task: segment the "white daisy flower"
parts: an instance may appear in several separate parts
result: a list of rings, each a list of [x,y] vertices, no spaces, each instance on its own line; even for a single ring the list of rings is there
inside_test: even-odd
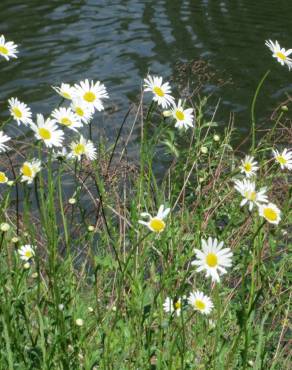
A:
[[[265,42],[265,45],[272,51],[274,59],[275,57],[279,63],[283,66],[283,65],[287,65],[288,69],[290,70],[292,67],[292,59],[288,56],[292,53],[292,49],[286,50],[283,48],[281,48],[277,40],[274,42],[270,40],[269,40]]]
[[[204,295],[204,293],[197,290],[193,293],[190,293],[190,295],[188,298],[188,302],[193,308],[193,309],[198,311],[206,315],[210,314],[214,306],[211,299],[208,296]]]
[[[274,204],[273,203],[269,203],[267,204],[263,204],[259,205],[259,214],[260,216],[265,218],[269,223],[276,224],[276,225],[280,222],[281,218],[281,212],[279,208]]]
[[[93,141],[87,140],[81,135],[79,141],[77,142],[72,142],[70,146],[71,150],[70,156],[73,157],[77,158],[80,160],[82,155],[84,155],[88,160],[92,160],[96,159],[97,155],[96,154],[96,150],[92,142]]]
[[[20,172],[22,176],[21,178],[21,182],[25,182],[25,181],[29,184],[31,184],[33,181],[36,175],[41,169],[41,163],[38,159],[34,159],[31,161],[25,161],[20,169]]]
[[[164,209],[164,205],[161,205],[156,216],[152,217],[149,213],[145,212],[141,213],[142,218],[143,217],[148,217],[149,221],[147,222],[140,220],[137,222],[146,226],[152,231],[158,233],[162,232],[165,228],[165,223],[162,219],[166,218],[170,211],[170,208],[168,208]]]
[[[64,146],[62,149],[58,151],[54,151],[52,154],[53,159],[56,160],[62,160],[67,158],[68,154],[67,150]]]
[[[288,151],[288,150],[286,147],[281,154],[278,150],[273,150],[274,158],[280,165],[280,166],[283,171],[286,167],[288,170],[292,170],[292,151]]]
[[[52,117],[59,123],[75,131],[77,131],[77,127],[78,128],[82,127],[82,124],[78,116],[69,108],[66,108],[62,107],[58,109],[55,109],[52,113]]]
[[[181,298],[179,298],[176,300],[172,300],[171,298],[167,297],[165,300],[164,305],[163,303],[163,308],[166,313],[170,313],[171,315],[174,311],[175,312],[177,316],[180,316],[181,311],[182,307],[182,302]]]
[[[178,104],[173,107],[172,111],[172,115],[173,117],[176,121],[175,127],[180,129],[183,128],[188,129],[189,127],[193,127],[193,118],[194,120],[193,112],[193,108],[184,109],[183,106],[182,101],[183,100],[179,99]]]
[[[202,239],[202,250],[194,249],[196,256],[196,260],[192,261],[192,265],[198,266],[196,270],[198,272],[205,270],[206,272],[206,277],[211,276],[212,281],[219,282],[220,280],[218,271],[222,275],[227,273],[225,267],[230,267],[232,263],[231,258],[233,254],[229,248],[222,248],[224,244],[222,240],[218,245],[218,240],[210,238],[209,236],[208,241]]]
[[[90,108],[87,103],[80,99],[74,99],[71,105],[71,108],[79,118],[81,122],[87,124],[92,120],[93,114]]]
[[[243,166],[240,166],[241,173],[245,173],[246,177],[248,178],[256,174],[255,173],[259,168],[257,165],[257,163],[254,159],[254,157],[247,155],[244,160],[241,161],[242,165]]]
[[[38,139],[43,141],[47,147],[51,148],[52,147],[58,147],[62,146],[63,141],[64,137],[64,134],[62,130],[58,129],[58,125],[57,127],[55,120],[51,120],[49,117],[45,122],[43,115],[41,114],[37,114],[37,124],[33,123],[30,125],[32,129],[35,133],[35,137]]]
[[[171,93],[171,88],[168,82],[164,83],[163,85],[163,81],[162,77],[148,75],[147,78],[144,79],[144,83],[145,91],[149,91],[153,93],[154,94],[153,99],[155,101],[160,105],[161,105],[163,109],[165,109],[169,106],[170,106],[174,104],[174,98],[170,95]]]
[[[10,41],[9,42],[5,42],[5,38],[4,35],[1,35],[0,38],[0,55],[2,55],[8,62],[9,58],[17,58],[16,53],[18,53],[17,46],[14,42]]]
[[[253,208],[254,204],[258,205],[261,203],[268,203],[268,199],[266,195],[266,188],[261,188],[258,192],[254,189],[256,188],[255,183],[250,181],[250,180],[245,179],[241,180],[236,180],[235,183],[235,189],[243,196],[243,200],[241,201],[240,206],[244,206],[245,204],[249,204],[249,210],[250,212]]]
[[[24,245],[20,247],[18,251],[19,254],[21,259],[25,261],[28,261],[34,257],[35,253],[35,250],[34,252],[35,247],[31,245]]]
[[[66,99],[71,100],[72,100],[74,93],[74,87],[73,87],[66,83],[61,83],[61,85],[60,87],[56,86],[52,86],[53,89],[61,96]]]
[[[4,172],[0,171],[0,184],[3,184],[8,182],[8,179]]]
[[[32,114],[30,109],[25,103],[21,102],[16,98],[12,98],[8,100],[9,105],[9,109],[12,117],[17,121],[18,125],[22,123],[26,125],[31,123],[32,122],[31,117]]]
[[[10,140],[12,139],[9,136],[5,135],[3,131],[0,131],[0,153],[3,152],[5,152],[8,148],[8,146],[3,143],[5,143]]]
[[[89,106],[92,113],[95,110],[100,111],[104,110],[102,99],[109,98],[105,85],[99,81],[95,82],[87,79],[84,81],[80,81],[80,85],[76,84],[74,86],[74,94],[73,99],[80,99]]]

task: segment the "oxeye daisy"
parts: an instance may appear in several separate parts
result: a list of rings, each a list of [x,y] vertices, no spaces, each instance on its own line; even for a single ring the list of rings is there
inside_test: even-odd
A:
[[[279,208],[274,204],[273,203],[269,203],[267,204],[263,204],[259,205],[259,214],[260,216],[265,218],[269,223],[276,224],[276,225],[280,222],[281,218],[281,212]]]
[[[5,134],[4,133],[3,131],[0,131],[0,153],[3,152],[5,152],[8,148],[8,147],[5,143],[10,140],[11,140],[11,138]]]
[[[267,40],[265,43],[266,46],[272,51],[274,59],[275,57],[281,65],[287,65],[288,69],[290,70],[292,67],[292,59],[288,56],[292,53],[292,49],[285,50],[284,48],[281,48],[277,40],[274,42],[270,40]]]
[[[37,124],[33,123],[32,122],[30,126],[35,133],[36,138],[43,141],[47,147],[51,148],[52,147],[58,147],[62,146],[64,135],[63,131],[59,129],[58,128],[55,121],[50,119],[44,120],[44,118],[42,114],[37,114]]]
[[[155,101],[164,109],[174,104],[174,98],[170,95],[171,93],[171,88],[168,82],[164,83],[162,77],[148,75],[144,80],[144,87],[146,92],[149,91],[153,93],[153,100]]]
[[[20,169],[20,172],[22,176],[21,179],[22,182],[26,182],[29,184],[31,184],[34,179],[36,175],[41,169],[41,163],[38,159],[34,159],[31,161],[25,161]]]
[[[255,183],[250,181],[251,180],[243,179],[242,181],[238,180],[235,181],[235,189],[243,196],[243,200],[241,201],[240,206],[244,206],[245,204],[249,204],[249,210],[250,212],[253,208],[254,204],[258,205],[261,203],[267,203],[268,201],[266,194],[266,188],[261,188],[258,192],[254,189],[256,188]]]
[[[198,311],[203,314],[208,315],[212,310],[214,306],[211,299],[208,296],[204,295],[204,293],[197,290],[193,293],[190,293],[188,300],[189,305],[195,310]]]
[[[90,140],[86,140],[81,134],[79,141],[75,142],[72,142],[70,146],[71,150],[71,157],[74,157],[79,159],[80,160],[83,154],[88,160],[92,160],[96,159],[96,150],[93,144]]]
[[[175,312],[177,316],[180,316],[181,311],[182,307],[182,302],[181,298],[179,298],[175,300],[171,299],[172,298],[167,297],[164,302],[163,307],[164,311],[171,314],[174,312]]]
[[[165,228],[166,224],[165,226],[164,218],[166,218],[170,211],[170,208],[168,208],[164,209],[164,205],[161,205],[156,216],[152,217],[149,213],[145,212],[141,213],[142,218],[143,217],[148,217],[149,221],[147,222],[140,220],[137,222],[146,226],[152,231],[158,233],[162,232]]]
[[[16,53],[18,53],[17,46],[14,42],[10,41],[9,42],[5,42],[5,38],[4,35],[1,35],[0,38],[0,55],[2,55],[8,62],[9,58],[17,58],[17,57]]]
[[[61,96],[66,99],[71,100],[72,100],[74,93],[74,88],[68,84],[66,83],[61,83],[61,85],[60,87],[56,86],[52,86],[53,89]]]
[[[52,117],[59,123],[75,131],[78,131],[75,129],[82,127],[82,124],[78,116],[69,108],[66,108],[62,107],[58,109],[55,109],[52,113]]]
[[[247,155],[244,160],[241,161],[242,165],[240,167],[241,173],[245,173],[246,177],[248,178],[254,175],[258,169],[257,163],[254,159],[254,157]]]
[[[292,151],[288,151],[288,150],[286,147],[281,154],[278,150],[273,150],[274,158],[280,165],[280,166],[283,171],[286,167],[288,170],[292,170]]]
[[[218,240],[210,238],[209,236],[208,241],[202,239],[202,250],[194,249],[196,256],[196,260],[192,261],[192,265],[198,266],[196,270],[198,272],[205,270],[206,272],[206,277],[211,276],[212,281],[220,282],[219,273],[223,274],[227,273],[225,267],[230,267],[232,263],[231,261],[232,253],[230,248],[222,248],[224,244],[222,240],[218,245]]]
[[[83,100],[79,99],[74,99],[71,105],[71,108],[79,118],[82,123],[88,124],[91,120],[93,116],[93,114],[89,106]]]
[[[22,123],[26,125],[31,123],[32,122],[31,117],[31,111],[30,109],[25,103],[21,102],[16,98],[12,98],[8,100],[9,105],[9,109],[12,117],[17,121],[17,122],[19,126],[21,122]]]
[[[172,111],[172,115],[173,117],[176,121],[175,127],[180,128],[178,129],[184,128],[186,129],[190,127],[193,127],[193,118],[194,120],[193,112],[193,108],[183,109],[183,104],[181,99],[179,99],[178,104],[173,107]]]
[[[31,245],[24,245],[20,247],[18,251],[19,254],[21,259],[25,261],[28,261],[34,257],[35,253],[35,250],[34,252],[35,247]]]
[[[79,85],[77,84],[74,85],[74,99],[81,99],[85,103],[86,103],[93,113],[95,109],[99,111],[104,110],[102,99],[109,98],[105,85],[99,81],[95,82],[87,79],[85,81],[81,81]]]
[[[3,184],[8,182],[8,179],[4,172],[0,171],[0,184]]]
[[[55,151],[53,152],[53,156],[52,154],[54,160],[63,160],[67,158],[68,154],[67,150],[64,146],[62,149],[63,150]]]

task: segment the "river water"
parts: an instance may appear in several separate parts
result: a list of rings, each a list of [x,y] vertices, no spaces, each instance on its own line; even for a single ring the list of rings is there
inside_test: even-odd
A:
[[[103,127],[109,136],[113,138],[130,103],[137,102],[142,80],[148,72],[170,78],[174,76],[176,63],[187,63],[199,60],[209,63],[219,76],[232,80],[231,84],[219,87],[209,81],[204,88],[205,93],[213,92],[215,98],[221,101],[217,120],[223,127],[228,120],[230,110],[235,113],[235,123],[240,135],[244,137],[250,126],[250,104],[257,84],[267,69],[271,69],[271,73],[261,93],[258,103],[258,116],[263,120],[270,116],[273,106],[286,99],[286,93],[292,92],[292,74],[273,59],[270,52],[264,44],[266,39],[278,40],[285,48],[292,48],[292,1],[286,0],[231,0],[227,1],[213,0],[70,0],[0,0],[1,33],[19,45],[19,59],[8,63],[1,59],[0,113],[3,118],[8,114],[6,100],[12,96],[17,97],[30,105],[34,112],[49,113],[60,101],[50,86],[63,82],[74,83],[86,78],[102,81],[107,86],[110,96],[105,113],[98,116],[97,128]]]

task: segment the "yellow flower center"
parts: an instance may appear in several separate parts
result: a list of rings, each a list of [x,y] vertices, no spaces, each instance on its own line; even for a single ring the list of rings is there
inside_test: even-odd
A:
[[[197,309],[201,311],[205,309],[206,308],[206,304],[202,301],[203,300],[197,299],[194,304],[194,305]]]
[[[10,52],[9,51],[5,46],[0,46],[0,53],[6,55]]]
[[[6,183],[8,179],[7,178],[4,172],[0,172],[0,183]]]
[[[177,119],[180,120],[184,120],[185,116],[183,112],[178,110],[177,110],[175,114]]]
[[[83,144],[79,143],[74,147],[74,153],[77,155],[81,155],[85,153],[85,146]]]
[[[21,167],[21,171],[24,176],[32,178],[31,177],[33,176],[33,172],[30,166],[26,164],[23,164],[22,169]]]
[[[213,253],[209,253],[206,257],[206,262],[209,267],[213,267],[217,266],[218,262],[218,257]]]
[[[64,98],[72,100],[71,99],[71,95],[68,93],[64,91],[61,91],[61,94]]]
[[[244,194],[247,199],[254,202],[256,199],[256,192],[254,191],[246,191],[245,194]]]
[[[43,128],[39,128],[38,132],[40,136],[43,140],[47,140],[51,139],[51,133],[48,129],[41,127]]]
[[[73,122],[68,118],[67,117],[63,117],[61,120],[61,123],[66,126],[71,126]]]
[[[174,308],[177,310],[181,308],[181,302],[180,301],[176,301],[178,302],[174,303]]]
[[[287,59],[286,55],[282,54],[284,53],[278,52],[276,54],[277,57],[283,60],[286,60]]]
[[[158,233],[164,230],[165,226],[165,222],[162,220],[158,218],[152,218],[149,223],[150,228],[155,232],[159,232]]]
[[[287,164],[287,160],[281,155],[279,156],[277,156],[276,159],[281,165],[283,165]]]
[[[163,91],[160,87],[156,86],[153,88],[153,92],[160,97],[164,97],[164,95],[165,95]]]
[[[269,221],[276,221],[277,219],[277,212],[271,208],[265,208],[263,212],[265,218]]]
[[[17,118],[21,118],[22,116],[22,114],[21,110],[17,107],[13,107],[12,110],[14,114]]]
[[[95,101],[96,97],[96,96],[93,92],[89,91],[87,92],[83,95],[83,99],[86,101],[91,103]]]
[[[252,166],[251,163],[247,162],[249,163],[245,163],[244,166],[243,166],[246,172],[250,172],[252,170]]]
[[[32,250],[26,250],[24,254],[26,258],[27,256],[28,259],[32,257],[33,255],[31,251]]]
[[[84,110],[80,107],[76,107],[75,110],[76,114],[78,114],[80,116],[84,116]]]

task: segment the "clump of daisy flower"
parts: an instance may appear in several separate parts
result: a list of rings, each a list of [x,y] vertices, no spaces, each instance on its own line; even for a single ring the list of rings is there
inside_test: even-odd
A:
[[[272,51],[273,55],[273,57],[277,59],[277,60],[282,66],[286,65],[290,71],[291,67],[292,69],[292,59],[288,56],[292,53],[292,49],[289,49],[287,50],[283,48],[281,48],[277,40],[276,39],[275,43],[271,40],[267,40],[265,43],[266,46]]]
[[[181,129],[183,128],[188,129],[189,127],[193,127],[193,122],[194,118],[193,113],[193,108],[190,108],[184,109],[182,100],[180,99],[179,98],[178,103],[178,105],[174,104],[173,109],[172,108],[171,113],[173,117],[176,121],[175,126],[176,128]]]
[[[83,154],[88,160],[92,160],[96,159],[96,150],[92,142],[93,141],[87,140],[81,135],[79,141],[75,141],[70,144],[71,151],[70,156],[74,158],[74,157],[79,159],[80,160]]]
[[[280,222],[281,218],[281,212],[279,208],[274,204],[273,203],[269,203],[267,204],[263,204],[259,205],[259,215],[264,218],[270,223],[277,225]]]
[[[18,52],[17,48],[18,46],[12,41],[5,41],[5,39],[4,35],[1,35],[0,38],[0,55],[4,57],[8,62],[9,60],[9,58],[17,58],[17,55],[16,55]]]
[[[31,161],[25,161],[20,169],[21,176],[21,182],[26,182],[30,185],[33,181],[36,175],[41,169],[41,163],[38,159],[34,159]]]
[[[12,98],[8,100],[9,106],[9,110],[11,114],[11,115],[17,122],[19,126],[22,123],[26,125],[30,124],[32,122],[31,117],[32,114],[30,109],[25,103],[21,102],[16,98]]]
[[[206,271],[206,277],[211,277],[212,281],[218,282],[220,281],[219,274],[223,275],[223,274],[227,273],[225,267],[230,267],[232,263],[231,258],[233,254],[229,248],[222,248],[225,242],[221,241],[218,245],[218,240],[209,237],[207,241],[202,238],[202,250],[194,249],[196,255],[196,259],[190,264],[197,266],[196,272]]]
[[[73,98],[74,92],[74,88],[68,84],[62,82],[60,87],[56,86],[52,86],[52,87],[59,95],[68,100],[72,100]]]
[[[77,99],[77,100],[81,99],[90,109],[93,113],[95,110],[100,111],[104,110],[104,106],[102,100],[109,98],[105,85],[98,81],[97,82],[86,80],[80,82],[80,84],[74,84],[73,100]]]
[[[174,99],[171,95],[171,88],[168,82],[163,83],[163,81],[162,77],[148,75],[144,80],[144,87],[146,92],[148,91],[153,93],[153,100],[155,101],[164,109],[174,104]]]
[[[69,108],[62,107],[58,109],[55,109],[52,113],[52,117],[59,123],[75,131],[77,131],[77,127],[78,128],[82,127],[82,124],[78,116]]]
[[[11,140],[11,138],[5,134],[4,133],[3,131],[0,131],[0,153],[3,152],[5,152],[8,148],[8,147],[5,143],[10,140]]]
[[[212,310],[214,306],[211,299],[208,296],[204,295],[204,293],[197,290],[193,293],[190,293],[188,300],[189,305],[195,310],[198,311],[203,314],[208,315]]]
[[[0,184],[4,184],[8,182],[8,179],[5,173],[1,171],[0,172]]]
[[[174,300],[168,297],[167,297],[164,302],[163,307],[164,311],[171,314],[174,313],[178,316],[180,316],[182,307],[182,302],[181,298]]]
[[[158,233],[162,232],[165,228],[166,224],[163,220],[166,218],[170,211],[170,208],[168,208],[164,209],[164,205],[161,205],[156,216],[152,217],[149,213],[145,212],[141,213],[141,217],[148,217],[149,221],[148,222],[141,220],[138,221],[139,223],[144,225],[148,227],[151,231]]]
[[[35,253],[35,247],[31,245],[23,245],[18,249],[18,253],[19,253],[21,259],[26,262],[30,260],[34,257]]]
[[[257,165],[257,163],[254,159],[254,157],[247,155],[244,160],[241,161],[242,165],[240,167],[241,173],[244,173],[246,176],[248,178],[254,175],[259,168]]]
[[[235,183],[235,189],[243,196],[243,200],[241,201],[240,206],[244,206],[245,204],[249,204],[249,211],[251,211],[252,210],[254,205],[258,205],[261,203],[267,203],[268,199],[266,195],[266,188],[264,187],[262,188],[258,191],[256,191],[256,187],[255,183],[249,180],[245,179],[241,180],[236,180]]]
[[[283,171],[286,167],[288,170],[292,170],[292,151],[289,151],[286,147],[281,153],[277,150],[273,150],[274,158],[280,165],[280,166]]]
[[[50,119],[45,120],[42,114],[37,114],[37,123],[31,123],[31,127],[34,132],[35,132],[35,136],[38,140],[42,140],[48,148],[55,147],[53,146],[58,147],[62,146],[64,135],[63,131],[59,129],[58,128],[55,121]]]

